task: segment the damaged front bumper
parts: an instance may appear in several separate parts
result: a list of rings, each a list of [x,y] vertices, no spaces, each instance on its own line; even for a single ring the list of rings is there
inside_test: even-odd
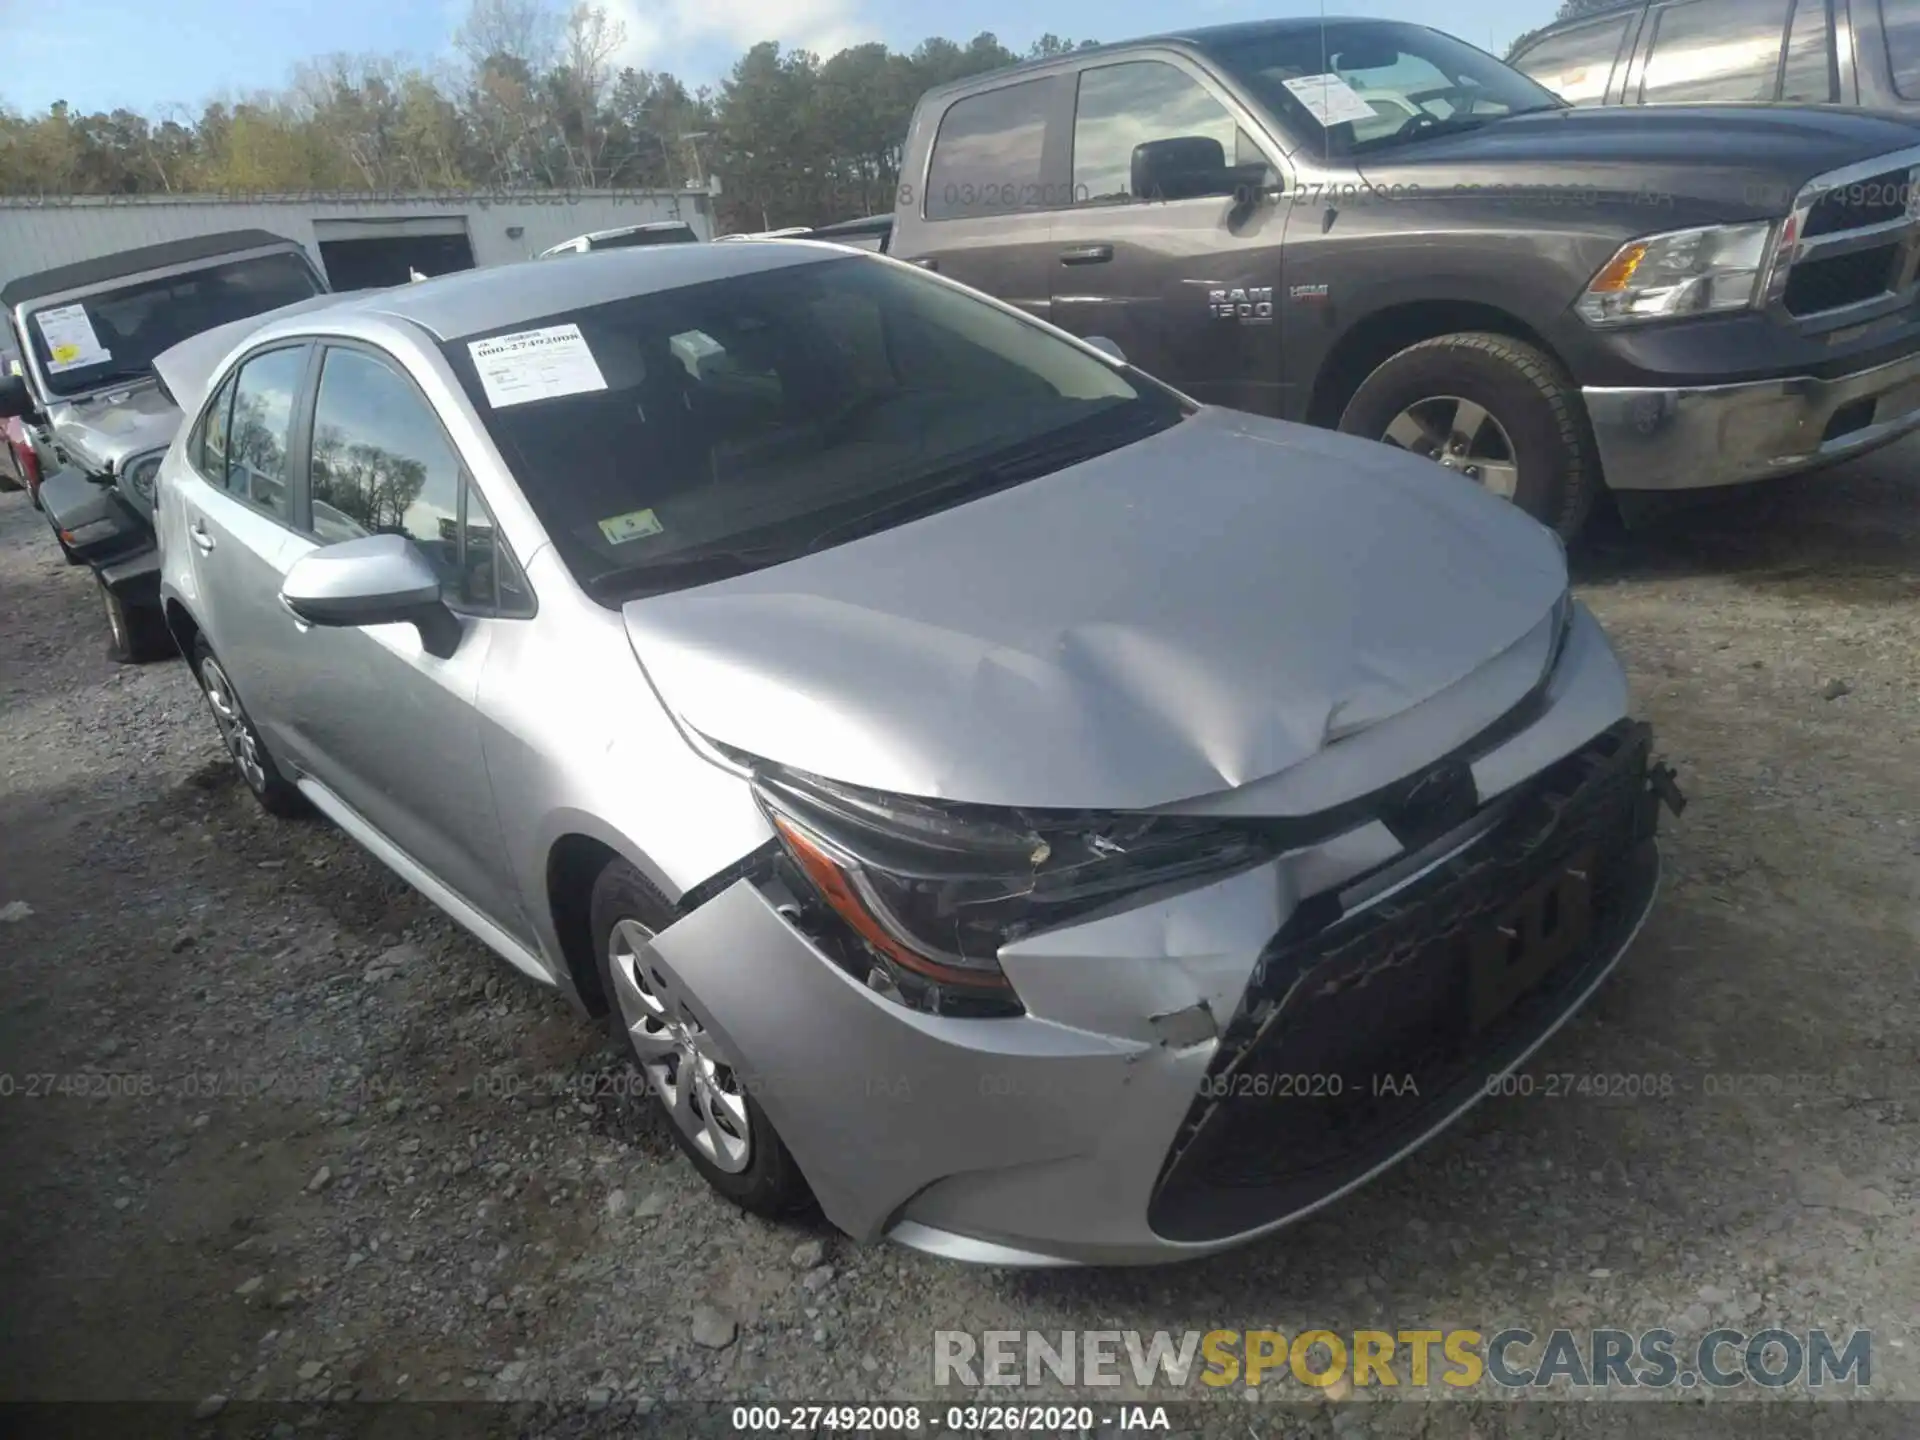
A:
[[[1622,955],[1651,907],[1659,870],[1653,822],[1665,774],[1650,764],[1647,727],[1621,720],[1617,663],[1583,611],[1563,679],[1545,715],[1472,766],[1481,805],[1468,822],[1409,856],[1377,822],[1216,882],[1008,945],[1000,959],[1027,1013],[982,1019],[925,1014],[885,998],[853,979],[788,918],[778,884],[742,879],[653,940],[656,958],[683,977],[748,1088],[787,1143],[829,1218],[861,1241],[887,1237],[952,1258],[999,1264],[1149,1263],[1223,1250],[1302,1217],[1361,1184],[1444,1128],[1574,1013]]]

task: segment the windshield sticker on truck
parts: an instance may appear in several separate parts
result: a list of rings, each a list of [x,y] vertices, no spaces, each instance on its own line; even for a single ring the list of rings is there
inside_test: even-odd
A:
[[[489,404],[496,409],[529,402],[607,389],[606,380],[576,324],[565,324],[469,342],[469,349]]]
[[[1372,107],[1356,93],[1342,77],[1333,73],[1285,79],[1284,86],[1303,106],[1314,120],[1324,127],[1345,123],[1372,121],[1378,118]]]
[[[83,304],[76,303],[47,309],[35,317],[47,346],[50,372],[57,373],[111,361],[111,352],[100,344]]]
[[[628,512],[598,521],[599,529],[609,544],[617,545],[659,534],[664,529],[651,508]]]

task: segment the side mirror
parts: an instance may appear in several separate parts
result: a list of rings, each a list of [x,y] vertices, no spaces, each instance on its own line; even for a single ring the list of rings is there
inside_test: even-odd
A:
[[[1084,343],[1100,351],[1116,362],[1126,364],[1126,358],[1120,346],[1110,338],[1102,335],[1084,337]]]
[[[0,419],[19,418],[30,418],[38,411],[29,390],[24,376],[18,373],[8,373],[0,376]]]
[[[297,618],[313,625],[350,628],[395,623],[415,624],[428,651],[444,659],[461,635],[459,623],[442,601],[440,579],[422,552],[404,535],[380,533],[320,547],[294,563],[281,588],[281,602]]]
[[[1220,141],[1204,136],[1187,136],[1144,142],[1132,151],[1130,180],[1132,194],[1144,200],[1173,200],[1209,197],[1235,197],[1238,204],[1248,208],[1271,183],[1270,168],[1263,160],[1236,166],[1228,165]]]

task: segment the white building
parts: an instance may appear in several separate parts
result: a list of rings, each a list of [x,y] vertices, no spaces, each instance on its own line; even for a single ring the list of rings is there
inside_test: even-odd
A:
[[[49,268],[156,242],[255,227],[301,242],[338,290],[405,283],[412,271],[427,275],[530,258],[553,245],[583,233],[660,220],[685,220],[703,240],[713,236],[712,195],[700,190],[636,191],[496,194],[480,192],[383,196],[305,194],[234,199],[189,195],[0,197],[0,283]]]

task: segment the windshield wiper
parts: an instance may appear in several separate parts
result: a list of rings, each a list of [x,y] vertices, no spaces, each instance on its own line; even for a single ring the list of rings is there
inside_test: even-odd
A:
[[[807,554],[943,509],[949,497],[971,490],[974,498],[1118,449],[1151,433],[1160,417],[1149,411],[1120,425],[1094,434],[1043,435],[996,458],[938,473],[927,483],[821,530],[805,546]]]
[[[605,571],[582,582],[585,588],[596,597],[633,591],[632,597],[718,581],[751,572],[801,552],[793,545],[768,544],[756,546],[717,546],[674,553]]]

